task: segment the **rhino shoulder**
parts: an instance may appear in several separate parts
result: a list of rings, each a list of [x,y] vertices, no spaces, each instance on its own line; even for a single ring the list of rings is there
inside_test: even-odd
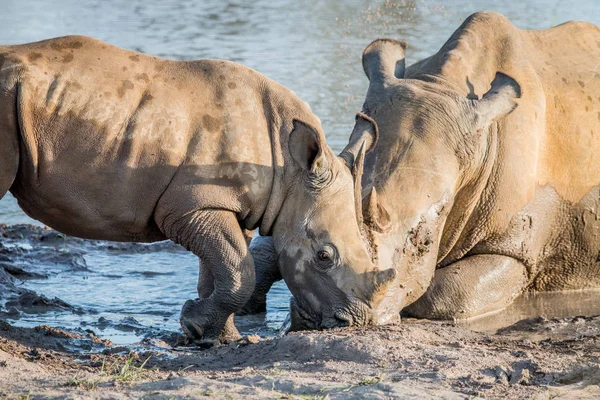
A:
[[[472,30],[479,32],[482,34],[489,33],[490,29],[497,31],[499,29],[513,29],[515,28],[508,18],[501,14],[496,12],[486,11],[481,11],[470,15],[465,21],[460,28]]]
[[[470,15],[463,23],[453,34],[444,45],[440,51],[441,53],[445,53],[455,50],[472,52],[477,50],[483,44],[482,48],[496,47],[499,38],[505,43],[511,36],[518,37],[518,29],[504,16],[495,12],[482,11]]]

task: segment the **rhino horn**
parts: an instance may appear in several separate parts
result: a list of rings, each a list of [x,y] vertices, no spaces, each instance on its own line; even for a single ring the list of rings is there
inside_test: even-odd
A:
[[[383,206],[379,203],[376,190],[377,189],[373,188],[363,201],[363,213],[365,224],[370,229],[379,233],[386,233],[390,231],[392,226],[390,216]]]
[[[355,207],[358,226],[361,227],[363,223],[362,202],[362,177],[364,169],[365,147],[365,142],[363,142],[359,150],[357,157],[354,162],[352,169],[352,173],[354,184],[354,193]]]
[[[362,60],[363,68],[368,78],[371,83],[382,83],[389,82],[396,79],[400,79],[404,78],[405,72],[405,50],[408,45],[404,42],[387,38],[382,38],[371,42],[365,49],[363,53]]]
[[[365,153],[367,153],[373,149],[378,140],[379,133],[377,123],[370,117],[365,114],[358,112],[356,115],[356,122],[348,144],[339,156],[345,163],[350,170],[352,171],[358,157],[361,147],[365,144]]]
[[[376,291],[380,291],[384,290],[396,279],[397,273],[395,269],[392,268],[376,272],[375,277],[375,283]]]
[[[362,226],[363,221],[362,208],[361,204],[362,200],[362,179],[364,168],[364,164],[365,154],[373,149],[378,140],[378,128],[376,122],[368,116],[360,112],[357,113],[355,126],[351,135],[349,143],[339,156],[352,173],[354,184],[355,202],[358,225]]]

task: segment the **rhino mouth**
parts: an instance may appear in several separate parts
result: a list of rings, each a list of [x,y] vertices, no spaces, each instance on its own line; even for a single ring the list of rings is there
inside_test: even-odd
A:
[[[359,317],[366,313],[361,307],[353,306],[363,311],[357,316],[353,315],[351,311],[341,308],[334,310],[331,316],[325,316],[318,318],[311,313],[305,310],[293,296],[290,301],[290,309],[291,331],[308,330],[319,330],[360,325],[368,325],[367,321]]]
[[[290,330],[293,331],[306,330],[310,330],[319,329],[319,323],[317,323],[317,319],[313,317],[310,313],[304,310],[298,303],[293,296],[290,300],[290,311],[291,325]]]

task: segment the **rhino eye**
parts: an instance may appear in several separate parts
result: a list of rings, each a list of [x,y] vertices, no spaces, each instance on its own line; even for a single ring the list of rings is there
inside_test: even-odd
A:
[[[322,261],[327,261],[331,260],[331,256],[328,251],[324,250],[320,250],[317,254],[319,260]]]
[[[316,256],[317,265],[322,269],[327,269],[332,267],[336,265],[337,254],[336,250],[333,246],[329,245],[324,245],[321,249],[317,251]]]

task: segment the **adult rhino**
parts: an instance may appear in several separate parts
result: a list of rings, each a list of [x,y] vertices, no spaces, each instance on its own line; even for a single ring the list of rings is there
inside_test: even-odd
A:
[[[189,338],[206,343],[239,337],[231,316],[244,305],[254,288],[255,273],[245,231],[259,227],[262,234],[272,234],[281,259],[280,268],[292,276],[298,268],[325,269],[332,263],[371,271],[372,285],[376,285],[376,274],[354,218],[353,180],[350,170],[329,150],[318,118],[293,92],[248,68],[229,62],[216,60],[172,61],[124,50],[87,37],[72,36],[0,48],[0,199],[9,189],[27,214],[66,234],[93,239],[145,242],[170,239],[194,252],[201,260],[198,299],[186,302],[181,313],[181,325]],[[289,282],[290,289],[301,296],[302,285]]]
[[[363,182],[365,228],[381,269],[393,268],[398,276],[388,293],[388,312],[394,313],[408,306],[407,313],[419,317],[444,319],[467,318],[502,309],[524,291],[568,290],[600,287],[600,162],[596,159],[600,151],[600,29],[588,23],[570,22],[551,29],[535,31],[517,29],[504,16],[495,13],[481,12],[470,16],[437,53],[405,69],[405,43],[391,39],[374,40],[363,52],[363,66],[370,83],[364,106],[344,153],[350,161],[359,157],[363,143],[374,143],[374,150],[366,156]],[[309,327],[297,318],[297,328]],[[326,302],[326,293],[314,290]]]

